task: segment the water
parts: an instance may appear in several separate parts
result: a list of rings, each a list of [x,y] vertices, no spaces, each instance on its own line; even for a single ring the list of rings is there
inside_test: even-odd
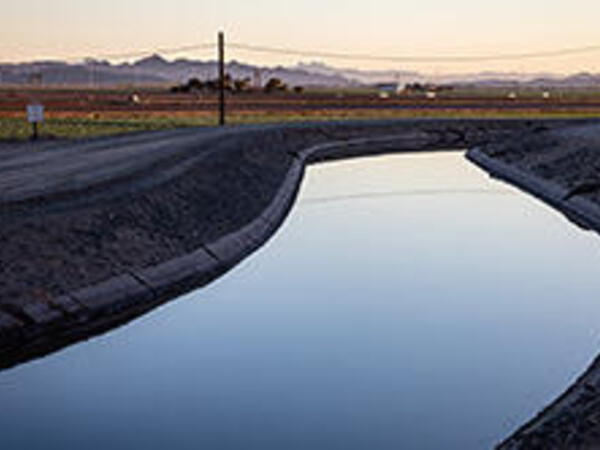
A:
[[[489,449],[568,386],[598,352],[600,332],[599,276],[600,238],[576,228],[551,209],[512,188],[491,180],[464,160],[459,152],[356,160],[311,167],[298,203],[286,224],[267,246],[215,284],[171,303],[119,330],[0,374],[0,436],[3,449],[397,449]]]

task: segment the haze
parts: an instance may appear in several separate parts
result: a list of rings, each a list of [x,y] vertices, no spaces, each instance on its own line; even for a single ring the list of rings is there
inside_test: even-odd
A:
[[[231,0],[204,2],[188,0],[165,1],[151,0],[105,0],[101,2],[89,0],[32,0],[28,2],[3,0],[3,13],[0,17],[0,61],[25,61],[37,59],[58,59],[173,47],[213,41],[219,28],[226,31],[228,40],[242,43],[338,52],[364,53],[395,56],[430,56],[479,55],[544,51],[600,44],[600,27],[596,24],[600,13],[600,3],[596,0],[547,0],[542,2],[511,0],[481,2],[473,0],[400,2],[396,0],[363,1],[353,0],[305,0],[295,3],[276,0],[235,1]],[[600,51],[565,57],[489,63],[416,63],[406,64],[315,59],[339,66],[415,70],[426,72],[462,72],[490,70],[569,73],[583,71],[600,72]],[[310,57],[256,54],[230,49],[227,57],[250,62],[268,64],[293,64],[301,60],[310,61]],[[210,50],[173,55],[207,59],[214,56],[214,51]]]

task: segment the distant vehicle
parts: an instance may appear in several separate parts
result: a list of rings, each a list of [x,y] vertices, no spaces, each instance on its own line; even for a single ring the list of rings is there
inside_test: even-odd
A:
[[[137,93],[133,93],[129,95],[128,100],[131,104],[133,104],[137,105],[141,103],[141,98],[139,94]]]

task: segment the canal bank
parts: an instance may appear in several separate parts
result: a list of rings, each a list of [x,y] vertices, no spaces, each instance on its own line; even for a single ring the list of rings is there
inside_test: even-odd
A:
[[[584,229],[600,233],[600,128],[597,124],[554,130],[540,130],[502,142],[491,143],[473,148],[467,152],[467,158],[494,177],[505,181],[533,195],[564,214],[571,221]],[[600,416],[600,357],[598,357],[582,375],[557,399],[500,445],[498,449],[596,448],[599,442],[598,427]]]

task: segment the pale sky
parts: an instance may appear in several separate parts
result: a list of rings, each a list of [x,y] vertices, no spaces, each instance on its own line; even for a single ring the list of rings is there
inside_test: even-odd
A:
[[[574,47],[600,45],[600,0],[452,0],[426,0],[410,1],[388,0],[301,0],[294,2],[283,0],[170,0],[1,0],[3,9],[0,18],[0,61],[25,61],[42,58],[53,59],[174,47],[215,41],[217,30],[224,29],[228,40],[250,44],[338,52],[362,53],[392,56],[457,56],[545,51]],[[513,71],[551,71],[563,73],[586,71],[600,72],[600,51],[593,53],[567,57],[479,64],[469,63],[397,63],[325,60],[335,66],[418,70],[427,73],[492,70]],[[256,54],[230,50],[227,58],[266,64],[293,64],[299,61],[309,62],[311,58],[305,57]],[[180,55],[204,59],[215,56],[211,50]]]

